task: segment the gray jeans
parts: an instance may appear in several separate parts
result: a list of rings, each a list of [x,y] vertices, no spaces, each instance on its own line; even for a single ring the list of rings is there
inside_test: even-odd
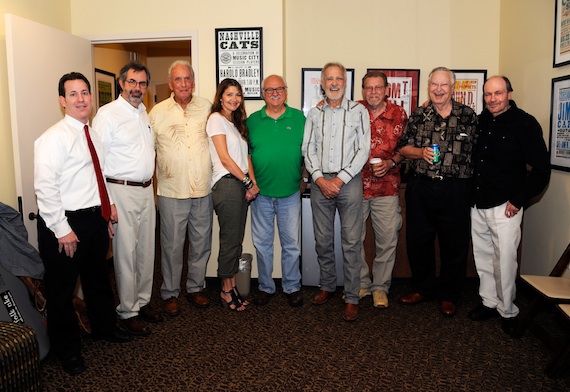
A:
[[[361,175],[359,174],[342,187],[339,195],[333,199],[326,199],[316,184],[311,187],[311,203],[317,255],[320,268],[320,284],[322,290],[332,292],[336,290],[336,274],[334,248],[334,227],[335,211],[339,212],[341,227],[341,236],[343,257],[344,287],[345,302],[357,304],[359,300],[361,256],[362,243],[361,239],[362,225],[362,208],[363,192]],[[326,179],[334,178],[333,175],[325,174]]]

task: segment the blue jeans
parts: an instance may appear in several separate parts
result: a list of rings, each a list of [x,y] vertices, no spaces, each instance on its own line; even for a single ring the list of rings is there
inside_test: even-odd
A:
[[[276,291],[275,283],[272,278],[274,249],[274,221],[277,216],[277,227],[282,250],[281,258],[282,268],[282,286],[284,293],[289,294],[300,290],[301,284],[301,276],[299,262],[300,248],[299,229],[301,200],[299,191],[290,196],[282,198],[272,198],[260,195],[251,203],[252,219],[252,236],[257,256],[259,290],[271,294]]]

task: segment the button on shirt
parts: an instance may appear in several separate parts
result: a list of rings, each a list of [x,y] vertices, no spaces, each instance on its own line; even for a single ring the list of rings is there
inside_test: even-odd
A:
[[[92,160],[84,131],[85,124],[67,115],[65,117],[42,134],[34,143],[34,186],[40,214],[49,229],[59,238],[69,234],[72,230],[65,215],[65,210],[74,211],[101,205],[98,187]],[[90,132],[92,140],[98,155],[101,165],[103,165],[103,153],[101,141],[95,132]]]
[[[368,112],[364,106],[356,102],[343,98],[341,105],[337,108],[331,108],[325,100],[324,105],[315,107],[309,111],[305,125],[303,145],[303,153],[307,170],[311,175],[314,182],[325,173],[335,173],[344,183],[348,183],[352,178],[360,172],[368,158],[370,147],[370,122]]]
[[[151,126],[154,130],[157,159],[156,173],[157,177],[157,195],[173,198],[198,198],[206,196],[211,192],[211,185],[212,169],[208,137],[206,133],[206,125],[211,106],[210,101],[194,95],[184,110],[174,99],[174,93],[169,98],[154,106],[149,115]]]
[[[472,146],[477,124],[477,116],[472,108],[452,100],[452,109],[450,115],[445,118],[438,114],[434,106],[430,104],[425,107],[418,107],[412,114],[397,149],[407,145],[420,148],[429,147],[433,144],[438,144],[440,152],[439,162],[431,164],[422,159],[411,160],[411,166],[416,174],[431,176],[442,176],[448,178],[456,178],[463,179],[472,177]]]
[[[94,131],[99,134],[103,144],[105,158],[104,175],[110,178],[140,182],[149,181],[153,176],[155,159],[154,137],[146,111],[146,107],[141,103],[136,109],[122,97],[115,100],[101,107],[93,120]]]

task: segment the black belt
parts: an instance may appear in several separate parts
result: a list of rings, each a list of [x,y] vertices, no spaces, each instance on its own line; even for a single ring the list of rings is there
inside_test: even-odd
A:
[[[457,181],[468,180],[471,178],[459,178],[448,176],[437,175],[433,176],[423,175],[415,175],[420,179],[426,181],[440,182],[445,181]]]
[[[82,209],[70,211],[71,210],[66,210],[65,213],[66,216],[70,216],[79,215],[84,214],[82,215],[89,214],[101,214],[101,210],[100,206],[92,206],[94,207],[90,207]]]
[[[149,180],[144,182],[138,182],[126,180],[121,180],[110,178],[106,178],[106,181],[110,183],[125,185],[132,186],[137,186],[145,188],[151,185],[152,183],[152,179]]]
[[[230,173],[229,173],[225,175],[220,178],[225,178],[234,179],[241,182],[243,181],[240,179],[239,179]],[[246,178],[248,175],[249,174],[245,174]]]

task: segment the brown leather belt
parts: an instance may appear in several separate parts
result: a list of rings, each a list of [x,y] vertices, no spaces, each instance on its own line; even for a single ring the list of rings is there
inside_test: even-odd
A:
[[[152,179],[149,180],[144,182],[138,182],[126,180],[121,180],[110,178],[106,178],[106,181],[110,183],[125,185],[132,186],[137,186],[145,188],[151,185],[152,183]]]

